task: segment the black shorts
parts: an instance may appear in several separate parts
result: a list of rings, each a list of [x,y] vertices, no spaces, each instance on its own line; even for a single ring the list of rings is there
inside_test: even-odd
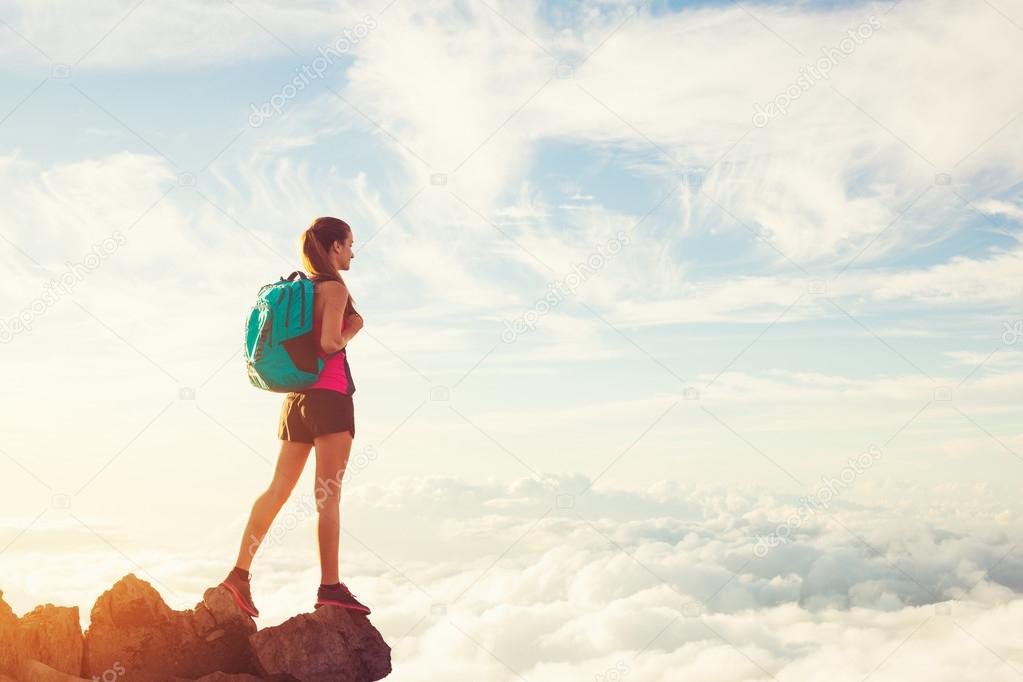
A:
[[[312,443],[315,437],[326,434],[349,431],[354,439],[355,433],[353,396],[332,390],[315,388],[302,391],[289,393],[285,396],[280,416],[278,435],[280,440],[308,443]]]

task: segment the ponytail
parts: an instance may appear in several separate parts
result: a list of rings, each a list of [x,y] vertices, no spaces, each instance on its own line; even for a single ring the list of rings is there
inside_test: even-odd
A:
[[[347,223],[339,219],[330,217],[321,217],[315,219],[312,223],[302,234],[300,239],[303,264],[306,270],[312,277],[322,279],[330,279],[345,284],[338,271],[331,266],[328,254],[328,250],[336,240],[344,243],[351,233],[351,228]],[[354,300],[349,293],[347,305],[342,317],[352,312],[357,313],[354,304]]]

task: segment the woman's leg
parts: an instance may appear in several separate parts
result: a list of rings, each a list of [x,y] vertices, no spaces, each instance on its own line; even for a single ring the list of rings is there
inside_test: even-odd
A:
[[[254,555],[277,514],[285,503],[299,478],[312,448],[312,444],[282,440],[278,460],[273,478],[267,490],[258,497],[252,508],[240,547],[236,565],[248,571]]]
[[[317,529],[321,568],[321,583],[326,584],[333,584],[339,581],[340,488],[352,445],[353,439],[350,431],[321,435],[314,440],[316,455],[316,476],[314,495],[318,509],[318,520]]]

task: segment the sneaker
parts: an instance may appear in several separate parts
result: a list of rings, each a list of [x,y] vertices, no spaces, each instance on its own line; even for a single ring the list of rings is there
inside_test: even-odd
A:
[[[239,577],[233,571],[219,584],[231,592],[235,601],[242,610],[252,617],[257,617],[259,613],[252,600],[250,589],[250,582],[246,581]]]
[[[343,582],[337,587],[328,588],[320,587],[317,593],[317,600],[313,608],[318,608],[323,605],[332,605],[354,610],[361,613],[367,614],[371,613],[370,609],[366,606],[358,601]]]

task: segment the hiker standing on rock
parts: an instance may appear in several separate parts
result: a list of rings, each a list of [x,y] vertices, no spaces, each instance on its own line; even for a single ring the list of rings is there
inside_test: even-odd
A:
[[[314,284],[312,338],[318,340],[316,353],[324,362],[318,377],[309,387],[287,393],[281,410],[278,431],[280,451],[274,475],[268,489],[259,496],[252,507],[235,566],[221,584],[231,592],[239,606],[251,616],[259,616],[250,593],[250,565],[258,547],[300,477],[310,451],[316,449],[316,482],[315,495],[318,511],[317,529],[321,570],[321,579],[314,608],[324,605],[338,606],[369,614],[370,609],[358,601],[339,578],[340,487],[355,435],[353,394],[355,387],[347,357],[347,345],[364,325],[339,271],[349,271],[353,256],[353,231],[345,221],[331,217],[319,217],[301,235],[302,261]]]

